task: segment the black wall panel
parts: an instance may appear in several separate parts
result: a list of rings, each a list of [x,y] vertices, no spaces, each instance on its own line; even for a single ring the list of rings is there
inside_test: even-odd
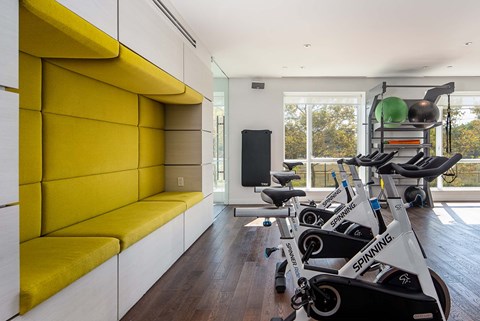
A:
[[[242,186],[250,187],[255,186],[269,186],[271,181],[270,175],[271,165],[271,130],[242,130]]]

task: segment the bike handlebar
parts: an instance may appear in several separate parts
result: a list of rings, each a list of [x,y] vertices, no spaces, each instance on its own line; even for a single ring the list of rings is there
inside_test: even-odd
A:
[[[382,165],[391,160],[395,155],[399,151],[394,151],[387,154],[382,153],[377,157],[373,159],[365,158],[360,158],[354,157],[354,161],[357,166],[363,166],[370,167]]]
[[[381,167],[378,172],[381,174],[392,174],[397,173],[405,177],[412,178],[417,178],[436,177],[440,175],[445,172],[453,166],[460,160],[462,159],[462,154],[458,153],[449,158],[445,158],[445,161],[433,168],[423,168],[414,166],[408,166],[404,167],[399,164],[391,163]],[[439,159],[439,157],[436,158]]]

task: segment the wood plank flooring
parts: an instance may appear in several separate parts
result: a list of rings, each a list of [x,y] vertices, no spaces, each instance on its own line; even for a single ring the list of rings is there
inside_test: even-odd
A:
[[[275,225],[269,228],[261,227],[261,220],[252,223],[253,219],[245,218],[233,218],[233,208],[227,207],[218,216],[215,222],[125,316],[121,321],[269,321],[271,317],[278,316],[286,317],[291,311],[290,300],[294,288],[291,281],[285,294],[276,294],[274,290],[274,272],[276,262],[282,260],[281,252],[276,252],[267,260],[263,255],[264,248],[279,244],[279,233]],[[452,303],[449,321],[480,321],[480,203],[438,203],[434,209],[408,209],[409,216],[428,257],[428,265],[442,277],[449,287]],[[340,267],[341,260],[322,260],[321,265],[329,267]],[[390,219],[388,211],[383,210],[387,223]]]

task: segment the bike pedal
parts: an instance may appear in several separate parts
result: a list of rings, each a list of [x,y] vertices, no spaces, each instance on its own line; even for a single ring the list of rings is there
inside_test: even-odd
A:
[[[284,293],[286,289],[286,281],[285,277],[276,277],[275,280],[275,289],[277,293]]]
[[[273,248],[266,248],[264,254],[266,258],[269,258],[273,252],[277,251],[279,249],[275,247],[271,247]]]

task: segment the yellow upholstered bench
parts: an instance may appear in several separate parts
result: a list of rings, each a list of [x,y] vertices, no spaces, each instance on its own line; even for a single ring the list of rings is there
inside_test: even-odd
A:
[[[65,238],[39,237],[25,242],[20,245],[21,278],[20,291],[20,315],[25,313],[72,283],[119,253],[119,243],[117,239],[111,238],[88,238],[84,237],[80,238]]]
[[[184,251],[184,213],[204,198],[201,192],[177,193],[164,192],[164,110],[162,105],[151,100],[174,104],[200,104],[204,100],[202,95],[173,77],[54,0],[20,0],[20,113],[20,267],[21,281],[20,314],[32,315],[44,309],[59,310],[51,301],[43,302],[58,293],[63,300],[74,287],[67,289],[71,283],[90,285],[98,280],[87,278],[101,271],[116,271],[117,275],[111,274],[115,284],[114,299],[120,318]],[[160,256],[152,256],[149,249],[155,249]],[[80,309],[88,309],[96,304],[90,303]],[[66,305],[76,306],[77,302],[70,300]],[[166,240],[169,248],[160,248]],[[141,265],[148,273],[137,268],[137,264]],[[161,270],[158,263],[164,264]]]
[[[204,196],[202,192],[162,192],[144,199],[141,201],[159,201],[180,202],[184,202],[188,209],[195,205],[203,200]]]
[[[48,236],[60,236],[64,237],[83,236],[100,236],[117,238],[120,242],[121,252],[152,232],[156,230],[186,210],[186,206],[184,202],[138,202],[107,213],[50,233]]]

